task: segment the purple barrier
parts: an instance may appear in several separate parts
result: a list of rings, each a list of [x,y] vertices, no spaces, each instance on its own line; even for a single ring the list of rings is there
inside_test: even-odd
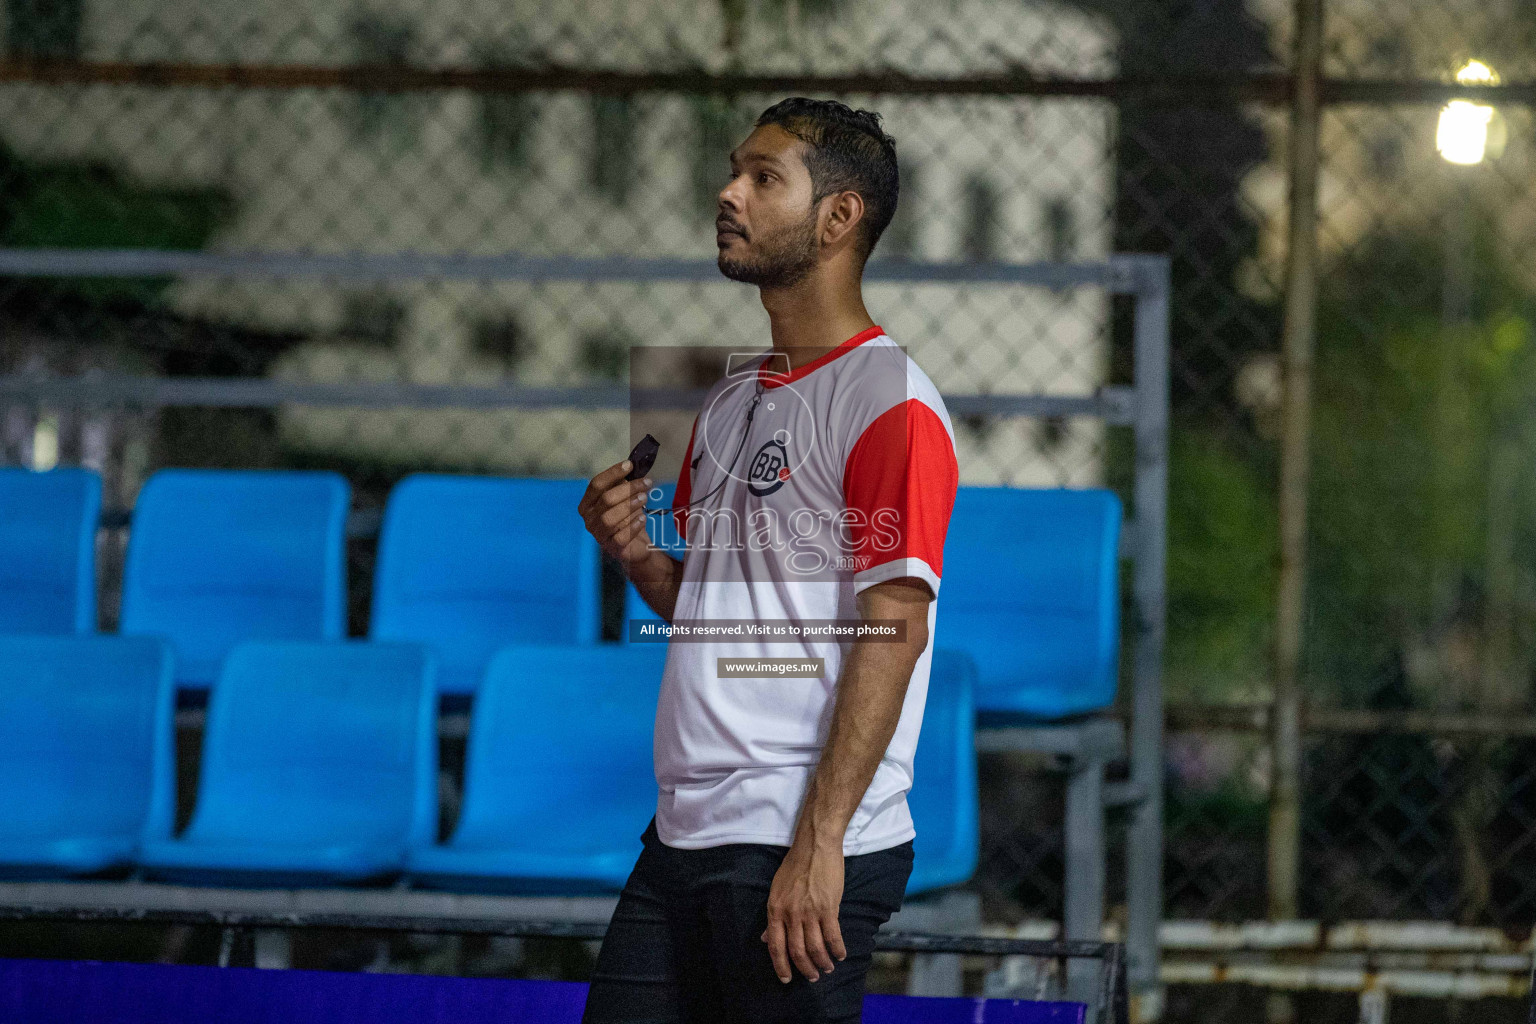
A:
[[[80,961],[0,960],[0,1021],[36,1024],[384,1024],[578,1024],[587,987],[581,983],[155,965]],[[865,1024],[1083,1024],[1087,1010],[1080,1004],[871,995],[865,999]]]

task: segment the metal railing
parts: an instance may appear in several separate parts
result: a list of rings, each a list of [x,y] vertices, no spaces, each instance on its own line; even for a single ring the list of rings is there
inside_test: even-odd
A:
[[[1128,970],[1132,988],[1144,992],[1158,985],[1156,931],[1162,908],[1162,646],[1164,642],[1168,416],[1168,264],[1162,257],[1114,256],[1102,262],[1077,264],[952,264],[871,262],[866,281],[1045,289],[1096,288],[1134,302],[1133,381],[1129,387],[1101,387],[1090,395],[990,394],[945,395],[947,404],[960,415],[1078,417],[1131,428],[1133,458],[1122,554],[1133,562],[1129,591],[1127,711],[1130,723],[1127,848]],[[172,279],[537,282],[718,282],[714,262],[660,259],[488,256],[151,252],[0,249],[0,276],[54,280],[168,277]],[[627,389],[614,386],[559,388],[382,382],[313,382],[263,379],[154,378],[96,373],[67,378],[33,374],[0,375],[0,405],[77,409],[108,408],[150,409],[188,406],[273,409],[294,405],[323,407],[624,408],[631,400]],[[671,401],[685,401],[692,392],[673,392]]]
[[[133,883],[0,883],[0,921],[90,924],[135,924],[218,928],[221,932],[219,966],[259,966],[254,933],[326,930],[376,933],[601,940],[606,933],[612,898],[491,897],[405,891],[363,892],[352,890],[232,890]],[[1034,939],[980,935],[939,935],[883,929],[875,934],[874,950],[922,955],[949,954],[991,958],[1020,957],[1056,964],[1058,977],[1065,976],[1067,961],[1097,960],[1100,965],[1088,1008],[1090,1021],[1100,1024],[1131,1024],[1124,945],[1116,942]]]

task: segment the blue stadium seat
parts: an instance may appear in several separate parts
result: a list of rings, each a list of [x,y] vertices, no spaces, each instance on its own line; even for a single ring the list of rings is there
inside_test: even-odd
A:
[[[673,556],[681,560],[687,548],[672,515],[652,515],[648,526],[653,542]],[[662,621],[644,600],[633,583],[627,582],[625,588],[625,607],[622,637],[628,641],[630,620],[645,622],[658,622]],[[667,509],[671,507],[674,497],[675,483],[666,483],[652,489],[649,507]]]
[[[1116,689],[1118,638],[1118,545],[1122,513],[1119,498],[1107,490],[1038,490],[962,487],[957,496],[946,544],[938,632],[945,646],[964,650],[977,661],[977,711],[1050,719],[1091,712],[1112,704]]]
[[[579,480],[546,480],[422,474],[407,477],[392,491],[385,514],[376,569],[370,634],[374,639],[425,643],[437,655],[440,691],[455,694],[473,693],[497,649],[512,643],[594,644],[600,637],[598,549],[575,510],[587,482]]]
[[[150,875],[171,880],[242,885],[338,884],[382,878],[399,872],[407,847],[431,841],[436,831],[436,699],[430,655],[419,646],[357,642],[325,643],[262,642],[236,646],[211,694],[196,810],[184,836],[174,840],[166,833],[144,845],[140,859]]]
[[[937,649],[933,653],[927,701],[914,766],[914,783],[907,800],[917,833],[914,843],[915,861],[906,892],[910,896],[967,882],[975,872],[979,855],[979,800],[975,745],[973,692],[976,678],[975,664],[968,655],[955,650]]]
[[[202,688],[212,683],[231,647],[244,640],[336,640],[345,636],[345,529],[350,493],[346,480],[335,473],[195,470],[167,470],[154,474],[142,489],[134,511],[123,588],[121,631],[126,634],[167,636],[175,646],[179,685]]]
[[[171,651],[165,642],[151,638],[0,636],[0,878],[37,879],[89,874],[130,865],[143,834],[169,828],[174,811],[173,689]]]
[[[667,645],[614,644],[577,647],[519,646],[504,649],[494,658],[475,702],[468,745],[464,801],[460,821],[446,845],[422,845],[409,853],[408,874],[426,886],[459,890],[570,894],[620,890],[641,850],[640,836],[655,811],[657,794],[652,757],[653,724]]]
[[[84,634],[96,631],[95,539],[101,504],[101,481],[95,472],[82,469],[58,469],[45,472],[0,468],[0,632],[13,633]]]

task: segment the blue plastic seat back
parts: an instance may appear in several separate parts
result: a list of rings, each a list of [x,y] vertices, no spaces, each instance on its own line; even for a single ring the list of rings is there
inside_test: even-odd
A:
[[[978,666],[977,708],[983,712],[1010,712],[1050,719],[1100,709],[1112,704],[1116,688],[1118,641],[1118,545],[1122,513],[1119,498],[1108,490],[1038,490],[962,487],[957,496],[945,548],[942,592],[937,627],[942,644],[969,652]]]
[[[636,840],[656,807],[652,744],[658,694],[666,655],[666,644],[611,644],[580,647],[518,646],[505,649],[493,660],[474,707],[467,756],[464,807],[454,842],[498,844],[546,842],[571,849],[589,838],[598,846]]]
[[[171,639],[176,649],[178,679],[185,685],[206,686],[217,676],[220,664],[234,645],[245,640],[330,640],[345,636],[345,529],[350,493],[346,480],[335,473],[195,470],[166,470],[153,475],[142,490],[134,511],[124,580],[121,625],[123,633],[163,635]]]
[[[966,882],[974,874],[979,856],[979,803],[976,753],[974,743],[974,707],[975,665],[969,656],[956,650],[936,649],[933,654],[922,728],[914,762],[914,782],[907,799],[916,830],[914,867],[907,890],[909,894]]]
[[[169,828],[173,812],[173,692],[171,652],[165,642],[151,638],[0,636],[0,838],[61,838],[81,836],[119,836],[135,841],[148,830]]]
[[[686,550],[686,545],[672,515],[668,513],[649,517],[648,528],[653,543],[678,559],[682,559]],[[626,641],[629,636],[629,621],[656,622],[662,621],[644,600],[633,583],[625,583],[625,610],[622,636]],[[675,484],[669,482],[652,489],[648,506],[652,509],[670,509],[674,500]]]
[[[185,838],[196,842],[304,844],[377,842],[393,844],[431,842],[436,830],[436,699],[430,655],[417,645],[365,643],[271,643],[242,644],[232,651],[210,699],[201,778],[196,808]]]
[[[101,481],[94,471],[79,469],[58,469],[45,472],[0,468],[0,633],[84,634],[96,631],[95,540],[101,504]]]
[[[385,515],[375,579],[370,635],[376,639],[421,642],[431,647],[438,659],[440,690],[450,693],[473,692],[496,650],[510,643],[594,643],[600,638],[598,550],[575,510],[587,482],[580,480],[549,480],[420,474],[405,478],[392,492]]]

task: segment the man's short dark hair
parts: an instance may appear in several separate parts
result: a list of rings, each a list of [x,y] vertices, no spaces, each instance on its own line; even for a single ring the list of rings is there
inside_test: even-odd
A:
[[[796,97],[783,100],[766,109],[756,121],[756,126],[777,125],[806,143],[804,162],[812,179],[813,203],[840,191],[856,191],[864,201],[862,254],[867,258],[896,212],[899,189],[895,140],[882,129],[880,115],[871,111],[851,108],[843,102]]]

